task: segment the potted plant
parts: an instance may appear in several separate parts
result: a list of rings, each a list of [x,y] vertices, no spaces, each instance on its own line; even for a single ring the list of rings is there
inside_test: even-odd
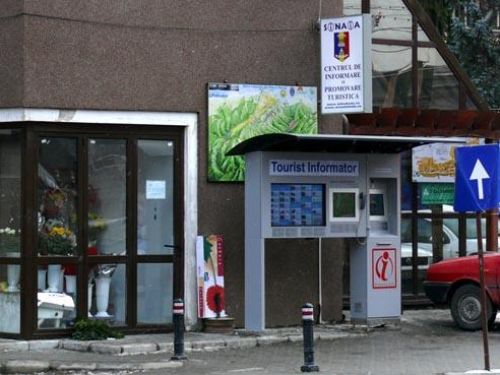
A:
[[[72,231],[60,221],[51,219],[49,219],[44,225],[42,229],[39,233],[39,249],[41,254],[48,255],[58,255],[63,256],[72,255],[76,244],[76,237]]]
[[[0,228],[0,255],[5,256],[19,256],[20,244],[20,229],[16,229],[9,226],[4,228]]]

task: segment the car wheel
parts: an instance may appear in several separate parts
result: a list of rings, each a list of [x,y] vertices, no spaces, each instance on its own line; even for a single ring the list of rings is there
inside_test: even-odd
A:
[[[473,285],[463,285],[456,290],[451,299],[451,315],[456,324],[461,328],[465,330],[476,330],[481,329],[481,310],[480,287]],[[497,312],[492,308],[492,304],[488,296],[486,300],[488,316],[488,322],[491,324],[494,320]]]

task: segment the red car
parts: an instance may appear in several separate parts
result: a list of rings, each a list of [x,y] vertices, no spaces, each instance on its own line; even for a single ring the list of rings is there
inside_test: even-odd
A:
[[[453,319],[460,328],[467,330],[477,330],[481,328],[481,322],[480,315],[481,311],[478,254],[464,257],[445,260],[432,264],[428,269],[424,289],[427,297],[436,304],[447,304],[450,308]],[[488,320],[490,327],[495,321],[497,310],[500,305],[500,253],[484,253],[484,265],[485,285],[487,297],[487,304]]]

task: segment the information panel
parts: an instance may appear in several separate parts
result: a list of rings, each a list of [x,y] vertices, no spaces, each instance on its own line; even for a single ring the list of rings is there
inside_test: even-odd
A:
[[[325,226],[325,184],[300,184],[278,183],[271,183],[271,227],[316,226]]]

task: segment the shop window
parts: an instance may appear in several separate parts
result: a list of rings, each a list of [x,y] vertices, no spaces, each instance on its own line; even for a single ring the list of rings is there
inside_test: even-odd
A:
[[[0,291],[0,309],[1,313],[0,326],[0,332],[7,333],[20,333],[20,305],[21,292],[20,289],[20,264],[0,264]]]
[[[127,199],[126,168],[126,141],[119,139],[94,139],[89,139],[88,148],[88,184],[87,188],[88,194],[88,255],[126,255],[126,203]]]
[[[38,179],[38,249],[39,255],[50,256],[71,256],[77,254],[77,241],[78,237],[77,226],[77,205],[78,201],[77,178],[78,174],[77,163],[77,143],[75,138],[44,137],[40,139],[39,150]]]
[[[5,264],[0,264],[0,317],[0,332],[16,334],[20,333],[21,311],[21,267],[20,263],[21,245],[21,172],[20,131],[9,129],[1,129],[0,134],[0,257]]]
[[[43,329],[64,328],[73,326],[76,315],[76,310],[75,301],[77,300],[76,291],[76,276],[72,275],[65,275],[65,269],[63,265],[58,263],[54,263],[46,266],[39,266],[37,272],[37,284],[38,328]]]
[[[126,268],[124,264],[99,264],[92,268],[88,278],[88,314],[89,318],[104,320],[111,325],[125,325],[126,317]]]
[[[2,129],[0,132],[0,257],[20,257],[21,241],[21,165],[20,142],[20,134],[18,130],[12,130]]]

